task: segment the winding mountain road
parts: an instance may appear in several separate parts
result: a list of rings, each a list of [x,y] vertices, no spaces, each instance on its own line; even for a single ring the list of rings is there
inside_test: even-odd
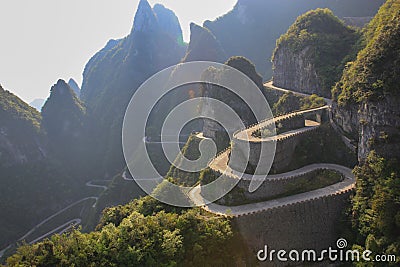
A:
[[[269,88],[272,89],[283,92],[284,93],[292,93],[295,95],[302,97],[308,97],[312,95],[308,94],[291,90],[278,87],[274,85],[272,79],[264,84],[264,86]],[[325,102],[330,106],[332,105],[332,100],[327,98],[324,98]]]
[[[201,187],[197,186],[190,191],[189,195],[191,200],[198,206],[202,206],[205,210],[218,215],[236,217],[261,212],[271,209],[302,202],[308,201],[322,197],[332,196],[346,192],[355,188],[355,178],[350,169],[343,166],[330,164],[313,164],[291,172],[275,175],[268,176],[268,179],[286,179],[289,177],[297,176],[317,170],[334,170],[339,172],[344,175],[344,180],[338,183],[322,188],[299,194],[272,200],[248,204],[236,206],[229,206],[219,205],[214,203],[204,204],[209,202],[201,196]]]
[[[195,204],[212,213],[218,215],[230,217],[237,217],[265,211],[272,209],[325,197],[346,193],[355,188],[355,178],[351,169],[341,165],[321,163],[322,164],[312,164],[290,172],[265,176],[261,177],[237,172],[229,167],[229,161],[230,147],[212,160],[209,165],[210,168],[221,175],[225,175],[231,178],[249,180],[256,179],[271,180],[288,179],[294,177],[298,177],[316,170],[332,170],[341,173],[345,179],[332,185],[307,192],[271,200],[236,206],[227,206],[210,203],[201,195],[201,185],[195,187],[188,193],[189,197]],[[275,123],[289,118],[293,116],[300,115],[322,109],[330,109],[332,101],[328,99],[324,100],[329,104],[319,108],[295,112],[266,120],[258,124],[251,126],[244,130],[235,133],[233,138],[261,142],[266,142],[283,138],[295,138],[297,135],[319,127],[320,123],[306,122],[306,127],[286,132],[272,137],[258,138],[251,135],[259,128],[267,127],[273,122]],[[297,95],[305,97],[310,96],[306,94],[295,92],[273,86],[271,81],[266,84],[267,87],[284,92],[291,92]]]
[[[88,200],[95,200],[95,204],[93,205],[94,207],[98,199],[98,197],[88,197],[77,201],[71,204],[59,211],[50,216],[38,224],[34,226],[31,230],[26,233],[25,235],[18,239],[18,241],[21,241],[25,239],[34,232],[41,226],[43,225],[60,214],[73,207],[78,204],[79,204]]]
[[[126,181],[138,181],[155,180],[160,180],[160,182],[165,178],[160,176],[161,177],[149,178],[142,178],[144,179],[139,178],[135,178],[131,177],[131,175],[129,175],[130,177],[128,177],[128,171],[129,170],[125,170],[122,175],[122,178]]]
[[[67,231],[73,227],[78,225],[81,223],[81,219],[73,219],[69,221],[54,229],[41,236],[30,242],[29,243],[29,244],[33,244],[40,241],[49,236],[55,233],[57,233],[61,234]]]
[[[306,127],[281,134],[270,138],[269,140],[252,136],[255,131],[262,128],[266,128],[271,125],[276,124],[283,120],[290,119],[291,117],[304,115],[304,114],[313,112],[326,109],[330,109],[328,105],[324,106],[307,110],[299,111],[294,112],[266,120],[259,123],[251,126],[242,131],[235,133],[235,138],[242,140],[248,140],[254,142],[269,141],[272,139],[276,140],[287,137],[288,135],[292,135],[308,129],[311,127],[316,127],[320,125],[314,121],[306,120]]]
[[[334,121],[332,116],[332,112],[329,113],[330,117],[330,121],[333,128],[341,137],[343,141],[348,148],[354,152],[357,152],[357,147],[355,144],[354,146],[355,140],[352,140],[343,134],[343,131],[338,127]],[[293,93],[295,95],[303,97],[308,97],[311,95],[287,89],[280,88],[273,85],[273,81],[271,80],[264,84],[265,87],[276,90],[286,93],[289,92]],[[331,99],[325,98],[324,97],[324,101],[328,104],[329,109],[332,109],[332,105],[333,101]]]
[[[91,208],[95,208],[99,197],[95,196],[90,197],[86,197],[74,202],[45,219],[36,225],[25,234],[16,241],[18,242],[22,241],[26,239],[41,227],[59,215],[68,210],[86,201],[94,200],[94,203]],[[78,225],[82,222],[82,218],[74,218],[53,229],[29,242],[29,245],[40,241],[47,237],[51,236],[53,234],[57,233],[61,234],[67,231],[73,227]],[[104,191],[108,189],[108,186],[95,184],[97,182],[106,182],[110,180],[97,181],[93,180],[88,182],[85,184],[87,187],[100,188]],[[12,244],[0,251],[0,259],[6,251],[12,247]]]
[[[99,188],[103,189],[104,191],[108,189],[108,187],[103,185],[100,185],[92,184],[97,181],[90,181],[86,183],[86,186],[90,187]]]
[[[251,214],[298,203],[323,197],[327,197],[347,192],[355,188],[355,180],[354,176],[349,168],[343,166],[332,164],[313,164],[290,172],[280,174],[268,175],[266,179],[286,179],[303,175],[316,170],[333,170],[339,172],[345,176],[343,180],[335,184],[322,188],[304,193],[272,200],[236,206],[225,206],[212,203],[208,204],[201,194],[201,186],[194,187],[189,193],[189,197],[195,204],[212,213],[223,216],[236,217]],[[273,137],[261,138],[257,138],[251,135],[255,130],[266,127],[273,122],[276,123],[294,116],[323,109],[330,109],[332,104],[332,100],[326,99],[327,106],[308,110],[295,112],[267,120],[246,129],[235,134],[235,138],[254,141],[263,142],[285,138],[291,138],[299,134],[318,128],[320,124],[316,124],[311,121],[306,122],[306,127],[286,132]],[[210,162],[209,167],[219,173],[238,179],[251,180],[255,178],[252,175],[239,173],[230,168],[228,164],[230,148]],[[17,241],[24,240],[47,222],[69,209],[85,201],[94,200],[93,208],[97,205],[98,197],[86,197],[71,204],[47,218],[35,226]],[[34,239],[30,244],[37,242],[55,233],[63,233],[75,226],[81,224],[81,218],[75,218]],[[265,86],[283,92],[291,92],[296,95],[306,97],[310,95],[274,86],[272,81],[265,83]],[[107,186],[94,184],[96,181],[88,181],[85,186],[107,190]],[[134,181],[134,178],[128,177],[126,169],[122,174],[122,178],[127,181]],[[0,258],[11,246],[11,245],[0,251]],[[160,142],[149,142],[145,138],[143,141],[147,143],[162,143]],[[162,181],[163,177],[152,178]],[[331,123],[334,123],[331,117]]]

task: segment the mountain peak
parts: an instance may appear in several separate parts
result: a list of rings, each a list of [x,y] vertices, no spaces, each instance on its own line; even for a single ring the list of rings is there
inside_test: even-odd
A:
[[[227,59],[224,51],[220,44],[212,32],[208,28],[200,26],[194,23],[191,23],[190,26],[191,33],[189,46],[185,57],[183,60],[184,62],[197,61],[211,61],[223,63]]]
[[[60,94],[64,94],[70,90],[71,89],[67,83],[62,79],[59,79],[55,85],[51,88],[51,92],[54,92]]]
[[[170,35],[174,40],[178,40],[178,43],[181,44],[183,43],[183,36],[181,26],[178,18],[175,13],[171,10],[160,4],[155,4],[153,8],[153,10],[157,18],[158,24],[162,31]]]
[[[42,112],[47,109],[49,105],[52,105],[59,106],[67,103],[67,105],[74,105],[79,107],[79,109],[83,109],[83,106],[76,95],[73,90],[64,80],[60,79],[59,79],[56,84],[52,86],[50,95],[43,107]]]
[[[134,21],[134,25],[132,31],[144,31],[153,29],[157,23],[157,19],[155,14],[153,10],[147,0],[141,0],[139,3],[137,11],[135,15]]]
[[[79,99],[80,96],[80,88],[76,81],[72,78],[70,78],[68,82],[68,84],[70,87],[74,92]]]

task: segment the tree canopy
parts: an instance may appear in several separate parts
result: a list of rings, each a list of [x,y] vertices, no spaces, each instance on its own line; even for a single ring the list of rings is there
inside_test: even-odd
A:
[[[364,33],[364,41],[366,45],[364,49],[360,51],[355,61],[348,63],[341,79],[336,85],[333,91],[335,97],[341,106],[351,103],[358,103],[364,100],[371,99],[377,99],[378,97],[388,93],[398,95],[399,91],[400,73],[400,1],[396,0],[389,0],[380,10],[377,16],[370,23]]]

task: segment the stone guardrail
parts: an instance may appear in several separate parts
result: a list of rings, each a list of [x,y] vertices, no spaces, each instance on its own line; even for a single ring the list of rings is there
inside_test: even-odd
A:
[[[333,197],[336,197],[348,194],[354,191],[354,187],[352,187],[343,190],[326,195],[299,201],[287,204],[285,204],[273,207],[262,209],[255,211],[249,212],[242,214],[235,215],[231,214],[219,213],[215,213],[206,209],[207,211],[219,216],[227,218],[238,218],[246,216],[256,215],[260,213],[271,213],[281,209],[295,206],[303,204],[307,204],[313,202],[318,202],[322,201],[322,202]]]
[[[217,212],[213,212],[207,209],[207,206],[203,206],[204,209],[217,215],[218,215],[230,218],[253,215],[263,212],[271,212],[275,210],[306,203],[309,203],[315,201],[323,201],[329,198],[335,197],[350,193],[355,188],[355,183],[352,184],[336,191],[322,196],[314,197],[276,206],[258,209],[258,210],[236,215],[229,214],[229,211],[224,213]],[[239,133],[253,128],[265,123],[271,122],[261,127],[265,128],[273,123],[275,123],[308,113],[318,111],[318,110],[329,109],[328,105],[325,106],[307,110],[297,111],[282,115],[275,118],[268,118],[260,122],[250,125],[244,129],[236,131],[233,135],[233,139]],[[233,171],[229,172],[217,168],[213,168],[211,163],[220,160],[224,157],[228,157],[228,154],[232,147],[229,147],[217,154],[215,158],[210,161],[209,167],[219,175],[223,175],[234,179],[243,178],[235,175]],[[305,134],[318,129],[320,125],[311,127],[308,129],[302,129],[289,135],[280,137],[280,138],[268,141],[279,142]],[[284,174],[275,178],[263,177],[267,180],[272,181],[295,179],[306,174],[304,173],[300,172],[297,174],[285,176]],[[323,167],[312,170],[314,171],[332,169],[328,167]],[[228,164],[226,169],[229,169]],[[246,180],[250,178],[248,176]],[[307,193],[314,192],[312,191]]]

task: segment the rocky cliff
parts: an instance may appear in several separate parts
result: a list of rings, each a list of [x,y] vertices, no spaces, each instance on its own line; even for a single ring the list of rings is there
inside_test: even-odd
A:
[[[359,52],[356,60],[348,65],[340,81],[336,85],[334,89],[336,103],[334,110],[334,118],[336,122],[347,133],[359,132],[359,160],[364,161],[371,150],[375,150],[381,156],[390,158],[399,157],[400,138],[399,134],[400,124],[400,110],[398,106],[400,99],[399,91],[400,63],[400,5],[398,1],[388,1],[381,9],[378,14],[370,23],[364,34],[365,48]]]
[[[374,16],[379,8],[385,1],[383,0],[374,1],[356,0],[315,0],[311,1],[307,0],[239,0],[233,10],[213,21],[206,21],[203,26],[207,27],[216,37],[221,43],[228,57],[235,56],[244,56],[253,62],[264,79],[270,79],[272,76],[272,65],[270,61],[271,56],[276,45],[275,40],[279,38],[297,18],[299,16],[310,10],[318,8],[330,8],[339,18],[348,17],[370,17]]]
[[[300,16],[284,35],[283,34],[277,42],[277,46],[273,55],[273,80],[275,85],[293,90],[310,94],[316,94],[330,98],[331,96],[331,88],[340,77],[343,68],[348,56],[352,52],[352,48],[358,39],[356,32],[346,26],[328,9],[317,9]]]
[[[311,60],[314,56],[314,52],[310,46],[306,47],[300,51],[295,52],[290,48],[286,46],[282,46],[274,53],[273,70],[273,82],[276,86],[310,94],[319,93],[321,87],[315,65]]]
[[[400,97],[387,96],[378,101],[367,101],[361,104],[359,111],[360,133],[359,147],[358,150],[359,160],[363,162],[371,151],[371,150],[375,150],[377,154],[388,158],[400,158],[400,135],[399,131],[400,127],[400,111],[399,107]]]
[[[177,18],[173,12],[160,5],[156,5],[153,10],[146,0],[141,0],[138,7],[131,32],[128,36],[120,40],[110,40],[105,47],[92,57],[86,66],[83,76],[82,93],[82,99],[90,106],[96,107],[106,101],[102,96],[108,100],[110,96],[120,91],[128,92],[131,95],[142,82],[151,75],[164,68],[180,61],[184,54],[186,48],[182,43],[182,32]]]
[[[94,141],[96,144],[94,154],[100,157],[98,161],[104,162],[104,168],[113,171],[118,171],[123,167],[124,163],[122,152],[121,137],[122,122],[125,110],[132,96],[136,90],[147,78],[166,67],[179,63],[184,55],[186,47],[182,42],[182,32],[177,18],[173,12],[160,5],[152,8],[146,0],[141,0],[138,7],[131,32],[128,36],[120,40],[112,40],[88,62],[84,70],[81,97],[91,112],[91,135],[96,136]]]
[[[354,171],[357,181],[356,193],[352,200],[352,209],[351,214],[355,245],[364,248],[373,248],[377,253],[396,254],[398,250],[400,226],[398,219],[400,215],[400,206],[398,200],[400,196],[399,178],[400,140],[400,110],[399,106],[400,96],[400,0],[387,0],[378,13],[364,31],[363,48],[358,55],[356,60],[347,67],[340,81],[335,87],[335,99],[337,103],[337,113],[349,116],[350,106],[357,110],[358,121],[352,125],[359,128],[358,153],[360,164]]]

